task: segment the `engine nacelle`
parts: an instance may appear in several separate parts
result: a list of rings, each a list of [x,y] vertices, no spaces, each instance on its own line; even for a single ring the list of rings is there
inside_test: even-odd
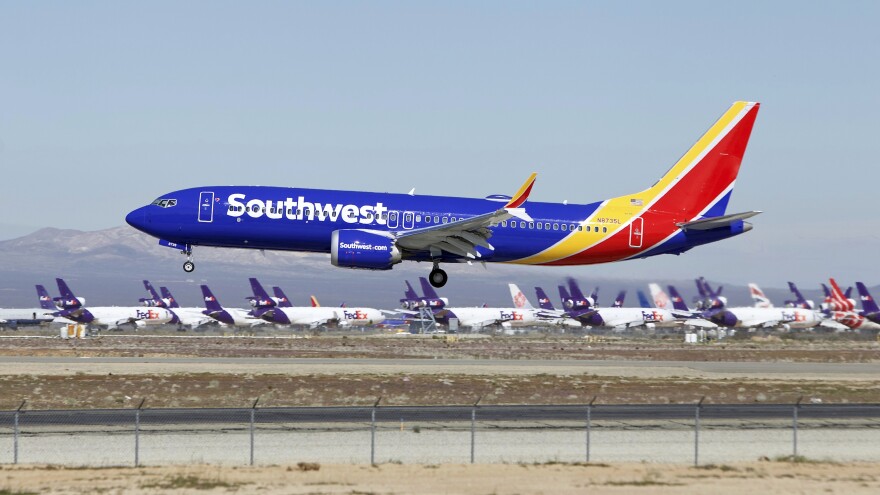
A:
[[[334,266],[349,268],[377,270],[388,270],[401,261],[401,254],[395,243],[393,238],[380,231],[355,229],[334,230],[331,236],[331,262]]]

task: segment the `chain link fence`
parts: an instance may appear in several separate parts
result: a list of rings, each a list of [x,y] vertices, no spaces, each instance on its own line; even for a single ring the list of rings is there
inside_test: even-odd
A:
[[[880,404],[628,405],[488,406],[410,406],[260,408],[257,402],[246,408],[186,409],[27,410],[0,411],[0,463],[19,463],[104,466],[206,463],[234,465],[310,462],[365,464],[396,463],[519,463],[640,461],[708,464],[793,456],[835,461],[880,460]]]

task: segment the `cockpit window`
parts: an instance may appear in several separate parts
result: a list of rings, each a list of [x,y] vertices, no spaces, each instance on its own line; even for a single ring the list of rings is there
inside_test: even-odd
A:
[[[154,201],[151,205],[156,205],[163,208],[168,208],[176,206],[178,200],[174,199],[167,199],[161,198]]]

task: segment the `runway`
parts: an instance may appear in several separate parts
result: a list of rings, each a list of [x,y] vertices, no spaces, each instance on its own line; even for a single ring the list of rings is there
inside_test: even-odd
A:
[[[734,378],[827,381],[874,381],[880,377],[880,363],[741,362],[614,360],[521,360],[453,359],[378,359],[356,358],[289,358],[129,357],[54,357],[0,356],[0,374],[64,375],[77,373],[96,374],[143,374],[210,373],[235,374],[244,373],[281,374],[397,374],[406,373],[492,375],[530,375],[548,373],[560,375],[591,374],[606,376],[657,378],[672,377],[695,378]]]

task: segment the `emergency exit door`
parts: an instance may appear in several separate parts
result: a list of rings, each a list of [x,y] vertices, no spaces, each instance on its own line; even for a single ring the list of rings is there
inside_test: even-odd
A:
[[[214,192],[200,192],[198,220],[200,222],[212,222],[213,218],[214,198]]]

